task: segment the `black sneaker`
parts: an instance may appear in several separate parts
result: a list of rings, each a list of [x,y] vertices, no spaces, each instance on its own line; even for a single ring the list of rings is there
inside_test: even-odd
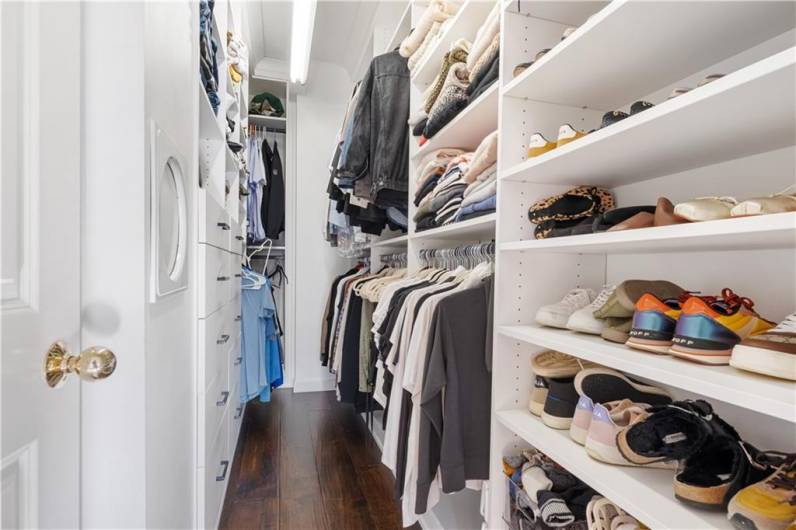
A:
[[[548,392],[541,417],[544,424],[551,428],[563,430],[569,430],[579,397],[575,389],[574,378],[566,378],[564,379],[548,379]]]
[[[659,405],[671,403],[671,398],[666,390],[636,381],[617,371],[607,368],[598,367],[581,370],[575,377],[574,385],[578,394],[589,397],[593,403],[605,403],[624,399],[628,399],[638,404]]]

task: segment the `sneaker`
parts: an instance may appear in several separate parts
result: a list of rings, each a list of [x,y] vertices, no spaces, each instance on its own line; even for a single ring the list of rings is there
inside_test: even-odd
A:
[[[610,111],[604,114],[602,118],[601,123],[600,129],[605,128],[618,122],[621,121],[629,116],[628,114],[622,111],[614,110],[616,111]]]
[[[725,436],[713,436],[694,454],[685,460],[674,479],[674,494],[677,499],[691,506],[702,509],[718,511],[726,511],[731,500],[741,489],[765,479],[776,469],[771,464],[771,455],[759,451],[752,445],[739,439]],[[781,456],[776,463],[782,462]]]
[[[706,85],[723,77],[724,77],[724,74],[710,74],[697,84],[697,87],[701,87]]]
[[[758,215],[791,212],[796,211],[796,184],[779,193],[766,197],[754,198],[745,200],[733,207],[730,213],[732,217]]]
[[[724,365],[729,364],[732,351],[735,345],[748,337],[765,332],[774,327],[774,323],[764,319],[753,310],[754,304],[750,299],[739,296],[729,289],[724,288],[720,299],[691,296],[682,306],[682,311],[677,323],[670,350],[672,355],[705,364]]]
[[[634,115],[654,107],[652,103],[642,100],[640,100],[633,103],[630,108],[630,115]]]
[[[547,397],[549,389],[547,379],[536,375],[533,390],[532,390],[529,402],[529,411],[536,416],[541,416]]]
[[[531,360],[531,368],[534,374],[546,378],[559,378],[574,377],[578,372],[584,368],[598,366],[594,363],[589,361],[582,360],[567,354],[552,350],[548,350],[535,355]]]
[[[556,147],[561,147],[579,138],[586,136],[587,134],[585,131],[577,130],[570,124],[565,124],[560,126],[558,134]]]
[[[603,339],[607,341],[621,344],[625,344],[629,338],[629,332],[632,327],[632,318],[607,317],[605,320],[605,326],[600,335]]]
[[[616,289],[603,306],[593,314],[598,318],[617,317],[629,319],[634,316],[636,302],[646,293],[650,293],[661,299],[677,298],[686,291],[674,283],[666,281],[636,280],[626,280],[619,284]]]
[[[605,327],[605,320],[594,317],[594,312],[603,306],[617,287],[613,285],[605,285],[591,304],[573,312],[567,322],[566,327],[571,330],[590,334],[599,335]]]
[[[671,346],[677,322],[681,312],[681,304],[680,299],[668,299],[662,300],[651,293],[646,293],[638,300],[632,322],[632,326],[626,345],[632,348],[659,354],[668,354]]]
[[[773,473],[763,480],[746,487],[739,491],[730,501],[728,507],[728,518],[737,530],[786,530],[796,519],[796,455],[790,455]]]
[[[560,302],[542,307],[537,311],[535,318],[536,322],[542,325],[557,328],[566,329],[568,320],[574,312],[591,304],[595,297],[595,293],[590,289],[577,288],[571,290]]]
[[[544,424],[554,429],[565,430],[570,428],[575,411],[579,396],[575,389],[574,383],[574,379],[570,377],[562,379],[551,379],[548,381],[549,389],[541,417]]]
[[[616,437],[621,429],[644,419],[649,415],[646,411],[647,405],[634,403],[630,400],[623,400],[594,405],[593,415],[585,443],[586,452],[596,460],[607,463],[617,465],[633,466],[637,465],[624,458],[617,448]],[[677,466],[670,463],[658,462],[649,467],[667,468],[671,469]]]
[[[634,464],[647,465],[659,462],[683,460],[697,453],[712,436],[719,436],[740,439],[734,428],[722,420],[713,410],[710,404],[703,400],[677,401],[667,405],[655,406],[648,409],[649,416],[630,424],[618,432],[616,437],[617,447],[623,457]]]
[[[780,378],[796,381],[796,312],[787,317],[775,327],[762,333],[746,338],[734,347],[730,359],[730,365],[736,368]]]
[[[577,444],[584,445],[586,440],[593,413],[594,405],[592,401],[588,396],[582,395],[579,398],[569,431],[570,436]]]
[[[702,197],[691,201],[677,204],[674,208],[675,215],[688,221],[694,222],[726,219],[731,217],[731,211],[739,203],[734,197]]]
[[[548,141],[541,133],[537,132],[532,135],[529,140],[528,143],[527,157],[530,158],[538,156],[543,154],[556,148],[556,143]]]
[[[663,389],[632,380],[620,372],[608,368],[598,367],[581,370],[574,378],[574,384],[577,395],[586,395],[596,404],[628,399],[635,403],[642,403],[650,405],[658,405],[667,404],[672,401],[668,392]]]

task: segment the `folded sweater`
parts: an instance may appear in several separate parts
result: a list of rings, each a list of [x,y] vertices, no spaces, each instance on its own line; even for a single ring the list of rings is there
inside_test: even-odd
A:
[[[498,131],[494,131],[484,138],[476,150],[468,170],[463,177],[463,180],[469,184],[475,180],[477,176],[492,165],[496,163],[497,158],[498,138]]]

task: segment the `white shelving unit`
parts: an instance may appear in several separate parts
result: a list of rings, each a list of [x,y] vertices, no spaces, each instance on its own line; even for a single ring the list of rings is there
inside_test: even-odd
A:
[[[279,117],[250,114],[248,116],[249,125],[250,124],[286,131],[287,121],[286,117]]]
[[[671,471],[607,465],[594,460],[563,431],[549,429],[526,409],[533,383],[529,360],[540,351],[552,349],[607,366],[668,389],[677,399],[704,399],[748,441],[764,449],[796,450],[796,383],[721,366],[705,366],[664,355],[641,352],[588,335],[536,325],[533,317],[540,306],[557,302],[573,287],[599,288],[633,278],[666,279],[693,290],[716,295],[724,286],[753,299],[760,314],[776,322],[796,309],[796,214],[791,213],[536,240],[526,212],[534,202],[582,184],[611,188],[620,207],[652,203],[663,195],[676,203],[702,196],[733,196],[742,199],[775,193],[793,183],[796,172],[796,7],[793,3],[725,2],[552,2],[540,0],[502,0],[499,132],[495,332],[493,353],[491,474],[487,528],[507,528],[503,516],[508,493],[500,459],[532,444],[652,529],[698,529],[731,528],[725,513],[705,513],[674,499]],[[526,159],[528,137],[538,131],[553,141],[564,122],[586,131],[598,128],[604,112],[627,108],[639,99],[657,106],[533,159]],[[511,74],[516,64],[529,61],[544,47],[552,50],[515,78]],[[725,77],[694,89],[706,74],[725,73]],[[693,87],[687,94],[666,100],[673,87]],[[579,28],[561,42],[566,26]]]
[[[496,219],[496,214],[489,214],[479,217],[431,229],[413,233],[411,237],[416,241],[423,241],[423,242],[436,240],[444,242],[440,246],[450,246],[452,241],[467,242],[475,241],[490,240],[494,238]]]

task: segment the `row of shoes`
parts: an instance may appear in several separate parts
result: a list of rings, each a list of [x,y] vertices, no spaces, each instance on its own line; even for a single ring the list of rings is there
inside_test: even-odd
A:
[[[712,510],[727,510],[728,517],[739,530],[790,530],[796,518],[796,456],[775,451],[761,451],[742,439],[734,428],[722,420],[706,401],[674,401],[666,390],[634,380],[617,371],[584,362],[559,352],[547,351],[532,358],[532,367],[536,380],[529,404],[530,413],[540,416],[545,426],[568,431],[572,440],[583,446],[590,457],[607,464],[670,469],[676,470],[673,482],[674,495],[679,500],[694,507]]]
[[[536,62],[537,62],[549,52],[550,52],[552,48],[545,48],[536,53],[533,60],[521,63],[515,66],[512,73],[515,78]],[[563,41],[573,33],[578,28],[574,27],[566,27],[563,32],[559,43]]]
[[[599,127],[588,131],[576,129],[572,124],[567,123],[560,126],[556,142],[549,141],[541,132],[534,132],[528,140],[527,157],[531,158],[536,157],[560,147],[580,138],[584,137],[591,133],[608,127],[632,116],[654,107],[652,103],[643,100],[639,100],[630,105],[629,111],[617,110],[606,112],[602,117]],[[724,74],[711,74],[697,84],[697,89],[721,78]],[[690,88],[678,87],[673,90],[668,97],[667,101],[690,91]],[[542,56],[549,50],[542,50]]]
[[[602,496],[552,460],[545,454],[535,449],[528,449],[517,455],[503,457],[503,470],[509,480],[510,518],[510,528],[520,530],[545,530],[552,528],[571,530],[640,530],[645,527],[618,506]]]
[[[605,285],[599,294],[588,288],[573,288],[560,302],[542,307],[537,311],[535,319],[541,325],[601,336],[605,340],[624,344],[634,349],[659,354],[666,354],[708,365],[730,365],[736,368],[779,378],[796,381],[796,313],[790,315],[778,324],[764,318],[755,311],[753,301],[726,288],[717,296],[697,294],[666,280],[627,280],[617,285]]]

